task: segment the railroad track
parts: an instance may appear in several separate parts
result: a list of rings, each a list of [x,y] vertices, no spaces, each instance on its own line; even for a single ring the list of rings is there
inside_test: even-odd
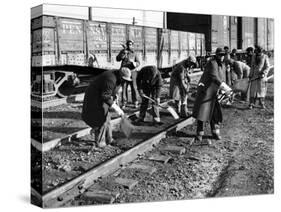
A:
[[[50,150],[64,143],[70,142],[72,139],[76,139],[89,134],[91,129],[92,128],[88,127],[87,128],[77,131],[60,138],[53,139],[49,141],[43,143],[32,138],[31,139],[31,143],[33,147],[42,152],[45,152]],[[113,129],[119,128],[118,127],[119,122],[120,124],[121,119],[122,118],[118,117],[116,118],[111,120],[111,124]],[[138,116],[139,112],[140,111],[137,111],[129,115],[129,119],[130,118]],[[160,105],[163,106],[167,105],[167,102],[165,102]]]
[[[73,161],[67,157],[68,154],[77,155],[85,157],[89,159],[92,155],[88,155],[92,145],[86,142],[93,139],[88,137],[91,128],[86,128],[77,132],[71,133],[61,138],[58,138],[44,143],[31,139],[33,155],[38,155],[33,158],[33,170],[36,176],[36,171],[43,170],[38,172],[37,179],[33,179],[32,190],[33,201],[38,204],[44,203],[43,207],[57,207],[63,205],[68,201],[85,191],[95,180],[108,175],[114,172],[126,164],[134,160],[145,152],[150,150],[154,147],[171,132],[176,131],[188,125],[193,123],[193,119],[177,120],[173,120],[172,116],[165,111],[161,111],[161,116],[164,121],[164,125],[160,127],[146,126],[135,129],[136,140],[133,143],[131,138],[129,144],[125,142],[129,140],[121,136],[117,143],[122,144],[108,150],[115,153],[105,156],[112,159],[107,160],[91,161],[86,162],[83,168],[84,159],[80,161],[78,166],[73,165],[71,169],[76,171],[76,173],[68,175],[68,170],[62,165],[56,164],[52,164],[55,161],[56,155],[63,155],[58,161]],[[56,176],[57,173],[63,175],[58,182],[52,183],[51,181],[51,186],[43,187],[50,184],[46,181],[50,175]],[[120,118],[112,119],[113,130],[117,131],[117,137],[120,137],[119,128]],[[129,116],[132,120],[140,113],[137,111]],[[169,104],[169,101],[161,104],[163,106]],[[196,73],[195,76],[200,76],[201,74]],[[42,175],[45,180],[41,181]],[[53,168],[48,167],[49,163]],[[40,186],[40,180],[43,186]],[[74,159],[79,161],[79,158]],[[97,194],[98,196],[104,194]],[[111,197],[111,202],[113,201]]]
[[[167,145],[163,148],[158,148],[164,144],[161,140],[185,127],[194,123],[194,119],[191,118],[178,120],[173,120],[167,112],[161,110],[161,117],[164,124],[156,127],[152,126],[147,123],[143,126],[137,126],[134,131],[132,138],[128,139],[118,132],[118,119],[115,120],[115,137],[117,136],[117,144],[113,146],[109,146],[104,149],[95,148],[93,152],[89,152],[92,145],[89,141],[88,132],[81,133],[81,136],[71,135],[65,140],[68,142],[62,142],[54,148],[47,152],[35,150],[41,156],[43,165],[40,177],[43,177],[43,188],[39,189],[35,185],[32,190],[33,201],[43,205],[43,207],[55,207],[71,205],[75,202],[77,197],[85,201],[90,200],[91,203],[113,203],[119,196],[118,190],[113,190],[114,186],[102,187],[95,187],[109,176],[112,184],[116,184],[125,188],[130,189],[138,184],[138,180],[134,178],[125,178],[120,175],[123,171],[131,170],[151,174],[156,171],[156,167],[145,164],[140,164],[137,159],[146,157],[146,160],[153,161],[160,163],[165,163],[173,159],[170,154],[163,154],[163,151],[179,155],[186,151],[186,146],[179,146]],[[47,187],[48,183],[47,180],[53,175],[56,179],[60,178],[58,183],[55,183],[51,186]],[[59,163],[56,161],[74,161],[79,163],[63,164]],[[154,149],[154,156],[147,153]],[[137,117],[134,113],[131,118]],[[187,145],[190,139],[186,139]],[[71,154],[75,156],[69,158]],[[50,162],[55,164],[48,165]]]
[[[65,179],[59,186],[53,186],[51,189],[43,188],[42,196],[36,187],[32,189],[33,197],[39,201],[37,197],[41,197],[43,202],[43,207],[58,207],[64,205],[75,197],[85,192],[86,190],[88,196],[90,191],[87,191],[97,179],[103,178],[115,172],[126,165],[157,146],[163,138],[167,137],[170,133],[175,132],[193,123],[194,119],[190,117],[186,119],[174,120],[170,115],[163,111],[161,113],[163,124],[164,125],[155,127],[149,125],[138,126],[134,129],[134,133],[130,139],[126,139],[119,134],[120,137],[117,140],[117,145],[113,147],[107,147],[103,150],[97,149],[90,153],[84,154],[77,148],[78,155],[86,157],[85,162],[80,162],[80,167],[89,163],[93,166],[68,180],[71,175],[71,170],[65,170],[61,172]],[[87,141],[87,137],[83,140],[79,139],[71,143],[65,144],[46,153],[42,152],[43,163],[43,178],[47,178],[51,176],[55,173],[58,174],[60,168],[49,171],[44,165],[54,162],[55,158],[49,156],[56,155],[59,151],[62,156],[59,161],[69,160],[69,158],[64,158],[64,153],[68,156],[74,143],[76,143]],[[117,196],[112,194],[112,192],[95,190],[94,192],[90,192],[90,194],[94,200],[107,203],[112,203]],[[130,187],[137,183],[136,181],[128,179],[124,179],[116,177],[116,182],[126,187]],[[102,157],[107,151],[111,151],[114,150],[114,154],[110,154],[109,158],[103,159],[100,161],[92,161],[91,158],[100,153]],[[150,158],[150,160],[158,161],[166,163],[171,158],[160,154]],[[183,147],[170,146],[165,150],[181,153],[185,151]],[[133,165],[134,169],[153,170],[153,167],[147,167],[139,165]],[[73,163],[70,165],[72,170],[77,169]],[[90,149],[90,146],[84,145],[82,149]],[[47,184],[47,181],[43,179],[43,184]],[[44,160],[49,161],[44,163]]]

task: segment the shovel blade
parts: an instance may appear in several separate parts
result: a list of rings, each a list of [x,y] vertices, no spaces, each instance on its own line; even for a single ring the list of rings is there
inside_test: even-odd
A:
[[[128,139],[131,135],[133,131],[134,127],[131,123],[129,119],[128,118],[124,118],[124,116],[121,120],[120,124],[120,128],[121,130]]]
[[[173,108],[169,106],[167,109],[167,110],[174,118],[175,119],[179,119],[179,117],[177,113]]]

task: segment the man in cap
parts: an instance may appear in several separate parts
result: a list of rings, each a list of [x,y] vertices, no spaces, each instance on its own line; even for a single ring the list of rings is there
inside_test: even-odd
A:
[[[248,78],[250,73],[250,67],[245,63],[240,61],[236,61],[232,59],[231,58],[228,62],[232,69],[232,70],[236,76],[235,78],[240,79],[244,78]]]
[[[233,81],[238,80],[236,79],[248,78],[250,73],[250,68],[247,64],[240,61],[236,61],[232,59],[231,58],[228,62],[231,68],[232,78]],[[242,93],[241,96],[243,100],[247,100],[247,93]]]
[[[249,108],[252,109],[257,99],[259,100],[259,103],[262,109],[265,109],[265,98],[267,90],[267,75],[270,68],[270,66],[269,59],[267,55],[263,53],[263,48],[257,45],[255,49],[255,53],[253,57],[252,58],[252,63],[251,67],[250,76],[249,76],[251,81],[250,88],[250,103]]]
[[[192,116],[197,119],[197,133],[195,141],[200,142],[202,141],[202,136],[204,135],[204,131],[203,127],[205,122],[209,120],[211,128],[213,137],[218,140],[221,139],[220,131],[219,126],[222,121],[222,114],[221,107],[218,101],[217,96],[217,92],[222,89],[227,95],[231,95],[231,88],[222,80],[225,73],[225,69],[224,58],[225,53],[221,48],[217,48],[215,57],[207,62],[205,70],[202,75],[197,88],[197,94],[193,109],[193,113]]]
[[[110,123],[111,117],[109,111],[111,109],[115,111],[119,116],[123,116],[124,114],[123,110],[119,107],[115,99],[119,88],[124,81],[131,81],[131,73],[129,69],[124,67],[119,70],[106,71],[94,78],[86,90],[85,93],[82,112],[82,118],[85,122],[87,124],[92,127],[91,134],[94,134],[96,143],[98,147],[103,147],[113,142],[112,135],[112,131]]]
[[[224,51],[225,53],[224,58],[225,70],[226,70],[224,79],[225,79],[226,84],[230,86],[231,84],[231,74],[230,65],[228,63],[229,59],[231,58],[230,51],[228,46],[224,46]]]
[[[163,81],[161,75],[161,74],[158,69],[154,66],[144,66],[139,72],[137,78],[137,86],[139,93],[142,98],[142,102],[141,102],[139,118],[136,123],[140,123],[145,121],[144,120],[146,113],[148,107],[149,101],[145,96],[152,98],[154,100],[152,110],[153,121],[155,124],[159,124],[160,122],[159,106],[160,102],[160,96],[161,88],[163,85]]]
[[[246,50],[246,63],[250,68],[252,64],[252,60],[254,53],[254,48],[252,47],[248,47]]]
[[[190,78],[187,71],[194,67],[196,67],[197,62],[195,57],[191,55],[185,60],[175,65],[171,74],[170,83],[170,96],[175,102],[175,107],[177,112],[180,112],[180,116],[185,119],[188,115],[187,102],[189,88]]]
[[[238,60],[237,49],[233,48],[231,53],[230,54],[230,58],[236,61]]]
[[[140,65],[140,61],[138,56],[133,49],[133,44],[135,43],[131,40],[127,40],[126,45],[119,53],[116,57],[117,62],[121,61],[121,68],[126,67],[130,69],[132,77],[132,81],[128,82],[128,81],[123,84],[122,87],[122,101],[123,107],[125,107],[127,103],[128,97],[128,86],[132,87],[131,88],[132,101],[133,101],[135,107],[137,108],[138,104],[137,97],[137,88],[136,81],[137,73],[137,69]]]

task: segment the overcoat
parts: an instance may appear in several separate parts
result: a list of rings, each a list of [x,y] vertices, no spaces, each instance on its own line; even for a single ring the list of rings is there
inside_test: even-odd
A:
[[[233,71],[235,74],[234,78],[233,76],[232,79],[233,80],[245,78],[248,78],[250,73],[250,68],[247,64],[240,61],[234,61],[233,67]]]
[[[180,100],[180,97],[187,94],[189,90],[190,77],[189,76],[187,70],[188,69],[184,67],[183,63],[185,63],[185,60],[175,65],[171,74],[170,83],[170,98],[174,99],[175,100]]]
[[[267,89],[267,82],[266,80],[268,72],[270,68],[269,60],[268,56],[262,53],[263,54],[259,56],[255,55],[252,60],[251,70],[250,73],[251,79],[256,79],[252,81],[251,80],[250,93],[250,97],[255,97],[259,98],[261,97],[265,97]],[[264,75],[262,78],[262,74]]]
[[[163,80],[159,71],[156,67],[157,66],[144,66],[139,72],[136,79],[137,83],[137,87],[139,91],[143,91],[145,95],[150,93],[154,96],[151,98],[160,98],[161,87],[163,86]]]
[[[87,89],[86,88],[84,99],[82,111],[82,118],[89,126],[93,128],[102,126],[106,120],[106,116],[107,116],[109,108],[113,104],[114,98],[118,89],[120,82],[120,78],[118,70],[112,71],[106,71],[102,73],[93,79]]]
[[[140,61],[138,56],[135,52],[134,50],[126,49],[122,49],[116,57],[117,62],[122,61],[121,63],[121,67],[126,67],[130,69],[131,71],[136,69],[140,64]],[[135,62],[136,64],[136,66],[132,63]]]
[[[200,79],[198,85],[197,90],[197,94],[193,108],[193,112],[192,116],[198,120],[203,121],[208,121],[213,120],[218,123],[222,121],[222,116],[220,104],[218,102],[217,98],[217,94],[219,87],[223,80],[225,75],[225,66],[223,63],[219,65],[215,59],[213,59],[207,62],[205,70]]]

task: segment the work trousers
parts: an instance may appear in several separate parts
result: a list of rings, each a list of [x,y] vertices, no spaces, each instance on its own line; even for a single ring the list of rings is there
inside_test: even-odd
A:
[[[139,117],[142,119],[144,119],[149,105],[149,100],[146,98],[142,98],[142,100],[140,108],[140,113]],[[160,119],[159,106],[158,106],[154,103],[152,103],[152,113],[151,113],[153,117],[154,120]],[[144,93],[145,95],[154,99],[156,99],[155,96],[154,92],[149,91],[145,91]]]
[[[137,75],[137,71],[133,71],[131,72],[132,74],[132,81],[125,81],[122,85],[122,104],[125,105],[128,101],[129,97],[128,88],[130,85],[131,92],[132,102],[135,103],[137,102],[137,92],[138,94],[136,80]]]
[[[108,111],[106,118],[106,119],[103,125],[99,127],[97,127],[93,129],[95,134],[95,140],[97,143],[98,144],[103,143],[107,143],[107,144],[112,142],[112,128],[110,123],[111,119],[111,116],[109,112]]]
[[[199,133],[204,131],[204,122],[199,120],[197,122],[197,134],[201,134]],[[217,129],[219,129],[219,123],[214,122],[216,121],[211,120],[210,123],[211,130],[213,131]]]

